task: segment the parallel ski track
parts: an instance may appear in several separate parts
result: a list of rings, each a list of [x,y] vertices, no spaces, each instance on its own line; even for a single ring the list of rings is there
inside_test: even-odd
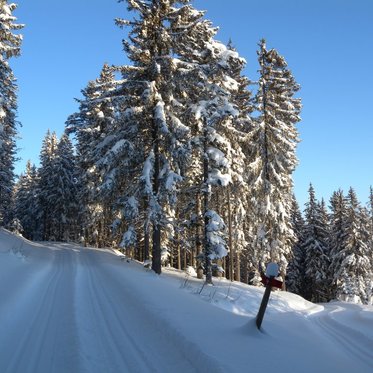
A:
[[[74,343],[74,335],[66,334],[65,325],[61,325],[60,321],[61,315],[66,318],[66,311],[71,314],[70,320],[74,320],[73,313],[73,300],[72,291],[68,292],[69,299],[64,299],[60,297],[68,290],[72,289],[73,283],[73,268],[71,265],[71,256],[72,252],[69,250],[62,250],[57,252],[52,266],[50,272],[46,273],[39,283],[39,289],[35,293],[38,298],[33,300],[36,306],[35,310],[32,314],[22,315],[27,319],[18,321],[24,325],[24,334],[17,341],[10,360],[5,370],[6,373],[47,372],[63,371],[66,356],[62,356],[66,350],[66,343],[73,347]],[[78,360],[73,358],[68,361],[69,369],[74,368],[78,371]],[[75,329],[71,324],[71,330]]]
[[[335,320],[330,313],[324,313],[321,315],[317,315],[312,318],[316,325],[320,327],[332,341],[340,345],[346,353],[350,355],[351,358],[358,359],[364,362],[369,370],[370,373],[373,366],[373,352],[372,348],[373,344],[372,340],[363,334]]]
[[[45,267],[35,267],[35,271],[30,273],[30,281],[17,289],[17,294],[22,300],[16,308],[12,308],[9,298],[2,311],[7,318],[7,325],[0,325],[0,330],[8,335],[7,344],[0,346],[6,359],[0,362],[0,373],[143,373],[147,372],[162,373],[186,372],[191,373],[202,371],[191,358],[189,346],[186,341],[180,342],[177,333],[151,309],[148,303],[135,295],[130,285],[126,283],[126,279],[130,280],[130,274],[122,273],[127,269],[109,253],[83,248],[69,248],[66,244],[50,244],[53,251],[53,262],[45,261]]]
[[[100,272],[97,268],[97,264],[85,259],[87,272],[87,289],[92,312],[90,316],[93,328],[100,328],[95,332],[96,341],[99,345],[96,351],[100,351],[101,363],[109,372],[112,367],[115,372],[123,371],[134,372],[139,372],[152,371],[152,365],[148,360],[144,351],[140,348],[127,330],[125,324],[126,320],[118,315],[118,311],[114,305],[114,300],[109,298],[111,289],[106,288],[102,285],[107,283],[107,278],[101,280]],[[94,370],[96,367],[88,367],[88,370]],[[84,352],[84,345],[82,347]]]
[[[100,352],[100,360],[97,367],[90,365],[92,363],[86,359],[83,363],[87,372],[109,372],[155,372],[163,373],[179,371],[196,372],[186,356],[164,337],[151,316],[146,311],[143,304],[136,303],[127,284],[119,281],[112,272],[101,263],[96,253],[87,250],[86,252],[81,252],[81,264],[87,280],[86,289],[91,309],[89,322],[94,329],[95,325],[100,329],[95,332],[97,346],[96,350]],[[167,355],[173,356],[172,360],[179,355],[180,366],[174,367],[167,364]],[[147,344],[145,335],[148,331],[150,337]],[[80,349],[84,352],[84,345]]]

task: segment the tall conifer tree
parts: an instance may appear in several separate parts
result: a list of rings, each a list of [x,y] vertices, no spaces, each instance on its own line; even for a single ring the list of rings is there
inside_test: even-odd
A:
[[[331,297],[335,299],[337,298],[338,284],[338,278],[336,275],[339,271],[340,267],[342,263],[343,257],[340,253],[345,251],[347,205],[346,199],[341,189],[332,194],[330,201],[330,208],[331,212],[330,217],[330,235],[329,239],[330,255],[330,264],[329,271],[331,278]]]
[[[113,133],[114,123],[118,128],[122,127],[114,119],[115,112],[112,97],[117,84],[114,75],[113,70],[108,64],[104,64],[99,77],[95,80],[89,82],[86,88],[82,90],[83,98],[78,100],[79,104],[79,111],[70,116],[67,121],[67,132],[75,134],[77,141],[77,167],[79,171],[77,176],[79,187],[78,191],[80,204],[79,220],[81,223],[86,244],[107,245],[111,244],[109,229],[113,222],[113,206],[112,195],[115,191],[115,187],[118,173],[124,180],[125,168],[115,173],[118,168],[118,161],[114,165],[110,163],[122,147],[118,143],[118,134]],[[125,164],[125,159],[121,162]]]
[[[58,241],[68,241],[77,237],[77,187],[75,178],[76,174],[76,164],[72,144],[67,135],[63,134],[57,145],[55,156],[53,160],[52,172],[49,176],[51,187],[51,192],[50,199],[52,203],[51,220],[52,225],[51,230],[51,235]]]
[[[45,240],[56,239],[52,235],[52,229],[53,209],[54,203],[53,199],[54,189],[53,191],[52,177],[54,170],[53,168],[57,150],[58,139],[55,132],[52,133],[48,130],[42,144],[42,148],[40,154],[40,161],[41,165],[39,169],[39,186],[38,201],[40,209],[39,214],[40,223],[42,234],[42,239]]]
[[[9,219],[8,215],[11,209],[12,195],[12,191],[15,177],[14,172],[14,167],[16,148],[17,122],[16,120],[17,102],[17,90],[16,81],[8,62],[11,57],[16,57],[20,55],[20,49],[22,40],[22,36],[13,32],[20,29],[24,26],[15,23],[16,19],[12,14],[16,7],[14,3],[8,4],[8,0],[0,0],[0,26],[1,30],[0,35],[0,225],[6,224]]]
[[[251,202],[253,214],[255,239],[255,250],[259,259],[259,265],[262,270],[268,261],[273,261],[279,263],[281,272],[284,277],[294,239],[294,235],[291,224],[292,187],[293,188],[292,174],[297,164],[297,160],[295,152],[298,141],[298,133],[295,124],[300,121],[301,100],[294,97],[299,87],[287,66],[285,60],[275,49],[267,50],[265,41],[261,40],[259,45],[258,58],[260,69],[259,85],[257,94],[255,98],[256,108],[260,114],[251,132],[252,144],[249,169],[250,175]]]
[[[129,41],[124,41],[124,48],[133,65],[118,67],[122,74],[121,83],[114,94],[117,114],[111,134],[116,141],[115,151],[103,175],[104,182],[110,177],[114,181],[118,168],[112,166],[127,160],[127,172],[131,172],[131,180],[122,191],[117,205],[123,208],[122,216],[127,227],[122,239],[123,246],[132,245],[137,240],[138,228],[133,224],[142,214],[145,228],[144,242],[151,238],[154,272],[161,273],[161,252],[164,244],[168,243],[167,232],[175,223],[174,217],[179,187],[182,181],[189,178],[188,169],[192,161],[192,152],[200,159],[194,163],[201,166],[199,176],[200,183],[204,179],[204,187],[198,187],[206,193],[206,201],[211,198],[212,191],[230,183],[229,165],[230,143],[224,135],[231,119],[238,111],[230,101],[230,93],[238,85],[224,73],[232,64],[243,64],[237,53],[213,39],[217,30],[212,27],[210,22],[202,19],[204,13],[194,10],[187,0],[183,1],[144,1],[132,0],[127,2],[129,10],[136,11],[138,18],[132,21],[117,19],[117,25],[130,27]],[[212,259],[226,254],[223,236],[225,225],[217,213],[206,205],[204,214],[206,250],[210,250],[206,257]],[[207,162],[203,171],[202,163]]]

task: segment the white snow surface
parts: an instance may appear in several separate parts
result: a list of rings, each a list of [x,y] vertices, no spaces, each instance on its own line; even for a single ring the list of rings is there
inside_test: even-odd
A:
[[[91,373],[154,372],[274,372],[278,373],[293,372],[346,372],[367,373],[373,371],[373,307],[338,302],[319,305],[312,304],[293,294],[279,291],[272,292],[261,330],[256,330],[255,319],[264,289],[216,278],[214,284],[202,288],[203,282],[191,274],[167,268],[160,277],[133,260],[122,260],[124,256],[115,250],[87,248],[68,243],[33,243],[0,229],[0,373],[64,373],[87,372]]]

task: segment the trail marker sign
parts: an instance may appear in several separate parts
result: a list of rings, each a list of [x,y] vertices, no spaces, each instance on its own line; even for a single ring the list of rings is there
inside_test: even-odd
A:
[[[274,263],[272,262],[268,264],[266,270],[266,274],[265,274],[267,278],[273,277],[277,277],[279,272],[279,268],[277,263]]]
[[[280,289],[282,289],[283,283],[282,281],[277,280],[274,278],[269,278],[267,277],[263,274],[261,274],[261,281],[266,287],[269,283],[271,286],[272,287],[276,287]]]
[[[266,287],[263,297],[256,319],[256,324],[258,329],[260,330],[265,311],[268,303],[272,287],[277,287],[282,288],[282,282],[275,279],[278,275],[279,269],[277,263],[268,263],[266,270],[266,275],[262,274],[262,282]]]

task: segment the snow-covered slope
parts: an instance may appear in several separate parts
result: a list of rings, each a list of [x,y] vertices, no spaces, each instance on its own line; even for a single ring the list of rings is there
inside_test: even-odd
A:
[[[1,229],[0,234],[0,372],[17,373],[87,372],[91,373],[130,372],[277,372],[373,372],[373,307],[335,302],[325,305],[314,305],[295,295],[283,292],[272,293],[261,333],[256,329],[254,321],[263,293],[262,289],[216,279],[215,286],[202,287],[203,283],[193,277],[171,269],[160,276],[146,270],[138,263],[124,260],[113,251],[83,248],[75,245],[52,243],[32,243]]]

